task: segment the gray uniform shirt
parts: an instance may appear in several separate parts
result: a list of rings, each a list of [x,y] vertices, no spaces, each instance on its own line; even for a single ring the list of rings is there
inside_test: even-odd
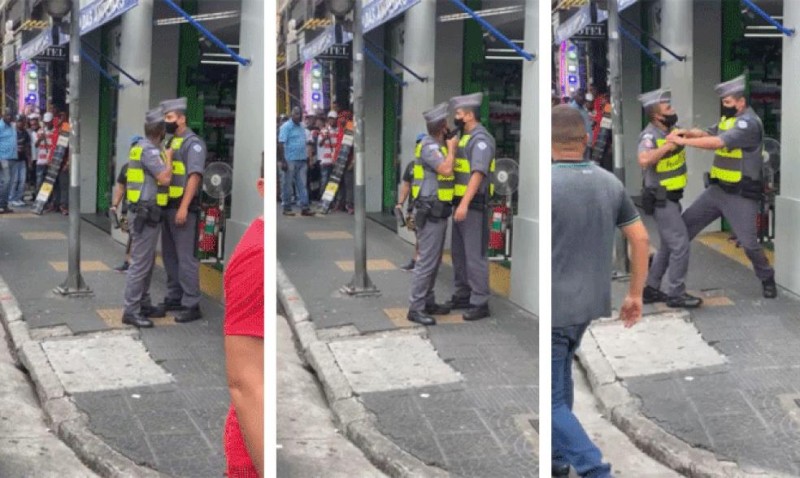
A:
[[[186,137],[190,135],[195,135],[190,139],[184,141],[179,152],[180,160],[184,162],[186,167],[186,174],[187,178],[194,173],[202,174],[205,168],[206,154],[206,146],[203,140],[188,128],[181,137]]]
[[[741,149],[744,162],[742,172],[747,176],[754,179],[760,179],[762,175],[762,168],[763,126],[761,120],[751,108],[747,107],[741,114],[736,116],[734,127],[725,131],[720,131],[717,123],[707,129],[708,133],[721,139],[728,150]]]
[[[160,154],[160,148],[149,141],[145,139],[138,144],[143,148],[141,159],[141,163],[145,173],[145,177],[141,192],[140,201],[151,202],[155,202],[158,186],[155,177],[166,170],[166,166]]]
[[[484,126],[479,124],[469,133],[471,137],[465,148],[466,156],[470,163],[471,172],[477,171],[481,172],[485,175],[477,194],[486,194],[489,183],[489,170],[491,161],[495,156],[495,143],[494,139],[485,128]]]
[[[631,224],[639,220],[639,214],[621,182],[612,174],[590,162],[565,162],[552,165],[552,328],[584,324],[600,317],[608,317],[611,313],[611,287],[613,247],[616,228]]]
[[[669,132],[663,130],[650,122],[640,134],[637,154],[647,151],[650,151],[659,148],[657,141],[666,138]],[[646,187],[654,187],[660,185],[656,173],[656,167],[658,162],[644,169],[644,179]],[[684,148],[680,147],[669,155],[675,155]]]
[[[441,146],[435,139],[430,136],[425,136],[421,142],[420,158],[424,171],[424,179],[420,188],[419,197],[436,196],[438,191],[438,183],[436,169],[444,162],[445,158],[441,151]]]

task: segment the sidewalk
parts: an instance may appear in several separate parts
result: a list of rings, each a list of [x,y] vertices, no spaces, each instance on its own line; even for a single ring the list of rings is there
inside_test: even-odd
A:
[[[415,326],[405,320],[411,275],[396,268],[410,257],[413,247],[382,226],[367,220],[369,269],[372,280],[382,292],[379,297],[351,298],[338,292],[352,277],[353,243],[353,217],[339,213],[310,218],[278,216],[278,260],[304,302],[313,327],[311,335],[303,331],[305,308],[287,312],[303,349],[324,385],[329,402],[340,424],[374,462],[392,476],[439,476],[444,471],[452,476],[477,477],[502,476],[538,476],[538,417],[538,323],[535,317],[499,296],[491,299],[492,318],[465,324],[457,314],[439,318],[439,325],[428,328]],[[450,298],[453,269],[443,264],[436,289],[440,302]],[[290,286],[283,284],[279,269],[279,295],[283,287],[283,304],[299,302]],[[390,446],[379,445],[387,437]]]
[[[152,476],[163,475],[193,477],[220,477],[225,468],[221,433],[230,400],[225,375],[221,327],[223,306],[205,297],[201,306],[206,319],[184,325],[175,324],[171,318],[156,319],[156,327],[139,331],[121,324],[125,275],[112,270],[124,257],[124,247],[90,224],[82,223],[82,274],[94,294],[85,298],[64,298],[51,291],[66,279],[68,219],[51,213],[40,217],[20,211],[0,217],[0,302],[4,326],[8,329],[16,351],[31,376],[51,427],[75,450],[79,457],[102,475]],[[164,297],[166,276],[162,266],[154,270],[151,292],[156,303]]]
[[[599,322],[593,325],[584,344],[581,359],[592,380],[595,391],[614,421],[641,447],[678,471],[696,476],[735,476],[739,472],[772,476],[800,474],[800,323],[797,319],[800,299],[782,289],[777,300],[762,299],[760,284],[749,267],[742,265],[744,252],[726,244],[727,234],[715,233],[699,237],[693,244],[687,286],[690,292],[704,296],[704,307],[689,312],[668,310],[663,304],[645,306],[646,319],[631,330],[623,330],[619,322]],[[620,304],[628,284],[614,284],[614,304]],[[649,216],[647,222],[654,243],[659,240]],[[617,379],[624,389],[612,393]]]

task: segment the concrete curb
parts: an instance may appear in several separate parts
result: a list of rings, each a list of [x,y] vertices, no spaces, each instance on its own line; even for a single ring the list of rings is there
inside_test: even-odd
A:
[[[602,410],[613,424],[626,434],[631,441],[648,455],[675,471],[691,478],[757,478],[769,477],[782,478],[791,476],[770,471],[753,468],[744,469],[734,462],[720,460],[713,452],[693,447],[664,430],[641,412],[640,400],[631,394],[621,379],[617,377],[611,365],[599,347],[590,327],[584,336],[577,354],[581,365],[586,372],[594,395],[600,404]],[[687,320],[690,315],[684,311],[681,315]]]
[[[4,279],[0,276],[0,318],[11,342],[11,350],[15,359],[25,367],[33,382],[48,424],[58,437],[70,447],[77,456],[95,472],[106,478],[163,478],[167,476],[149,468],[138,465],[109,446],[89,429],[87,416],[79,410],[69,397],[48,360],[39,342],[32,339],[28,327],[18,303]]]
[[[351,441],[362,450],[369,460],[385,473],[394,478],[437,478],[450,476],[447,472],[441,469],[427,465],[409,453],[403,450],[379,431],[375,423],[375,418],[358,399],[344,375],[327,343],[318,338],[309,313],[298,291],[290,281],[281,264],[277,262],[277,291],[278,299],[286,314],[289,323],[304,358],[314,370],[323,386],[324,391],[338,426]]]

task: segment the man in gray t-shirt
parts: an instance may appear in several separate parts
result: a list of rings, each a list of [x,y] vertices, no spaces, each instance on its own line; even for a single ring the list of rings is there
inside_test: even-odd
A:
[[[642,317],[642,293],[647,272],[648,248],[647,232],[632,201],[626,193],[623,185],[611,174],[590,162],[583,160],[587,138],[580,113],[566,104],[552,109],[552,326],[551,333],[552,353],[552,455],[554,476],[567,475],[571,464],[580,476],[610,477],[610,466],[602,462],[602,453],[592,442],[571,410],[573,389],[571,373],[574,355],[589,324],[593,319],[611,316],[611,287],[613,246],[616,229],[621,228],[632,248],[632,275],[628,294],[621,308],[620,315],[627,328],[633,325]]]

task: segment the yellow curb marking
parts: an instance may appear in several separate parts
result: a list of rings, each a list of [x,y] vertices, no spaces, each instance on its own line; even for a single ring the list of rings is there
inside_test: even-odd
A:
[[[66,240],[67,236],[60,232],[22,232],[21,235],[23,239],[28,240]]]
[[[343,231],[310,231],[305,233],[308,238],[312,240],[328,240],[347,239],[351,239],[354,237],[349,232]]]
[[[383,310],[385,314],[394,325],[399,328],[421,327],[421,325],[408,321],[406,318],[408,312],[408,308],[389,308]],[[463,319],[461,314],[453,313],[447,315],[438,315],[434,316],[438,324],[451,324],[464,323]]]
[[[102,272],[111,270],[106,264],[101,261],[81,261],[80,267],[82,272]],[[50,264],[53,269],[58,272],[68,272],[68,265],[66,261],[51,261]]]
[[[743,248],[737,247],[734,242],[729,240],[731,233],[722,231],[709,233],[698,236],[697,240],[702,244],[747,267],[752,270],[752,265],[747,257]],[[765,254],[770,264],[774,266],[774,251],[764,248]]]
[[[384,259],[369,259],[367,262],[367,271],[381,271],[396,270],[397,268],[391,261]],[[336,261],[336,265],[343,271],[348,272],[354,271],[354,261]]]
[[[734,302],[730,298],[723,296],[713,297],[703,298],[703,303],[701,307],[714,307],[733,306]]]
[[[38,216],[32,213],[13,213],[9,214],[4,214],[0,215],[0,219],[18,218],[21,219],[35,218],[40,216]]]
[[[119,328],[132,327],[122,323],[122,317],[124,313],[124,309],[120,308],[118,309],[96,309],[97,315],[111,328]],[[174,319],[167,314],[167,317],[150,319],[156,326],[170,326],[175,325]]]
[[[206,264],[202,264],[199,270],[200,280],[200,288],[203,293],[219,302],[223,302],[224,293],[223,274],[222,272]]]

